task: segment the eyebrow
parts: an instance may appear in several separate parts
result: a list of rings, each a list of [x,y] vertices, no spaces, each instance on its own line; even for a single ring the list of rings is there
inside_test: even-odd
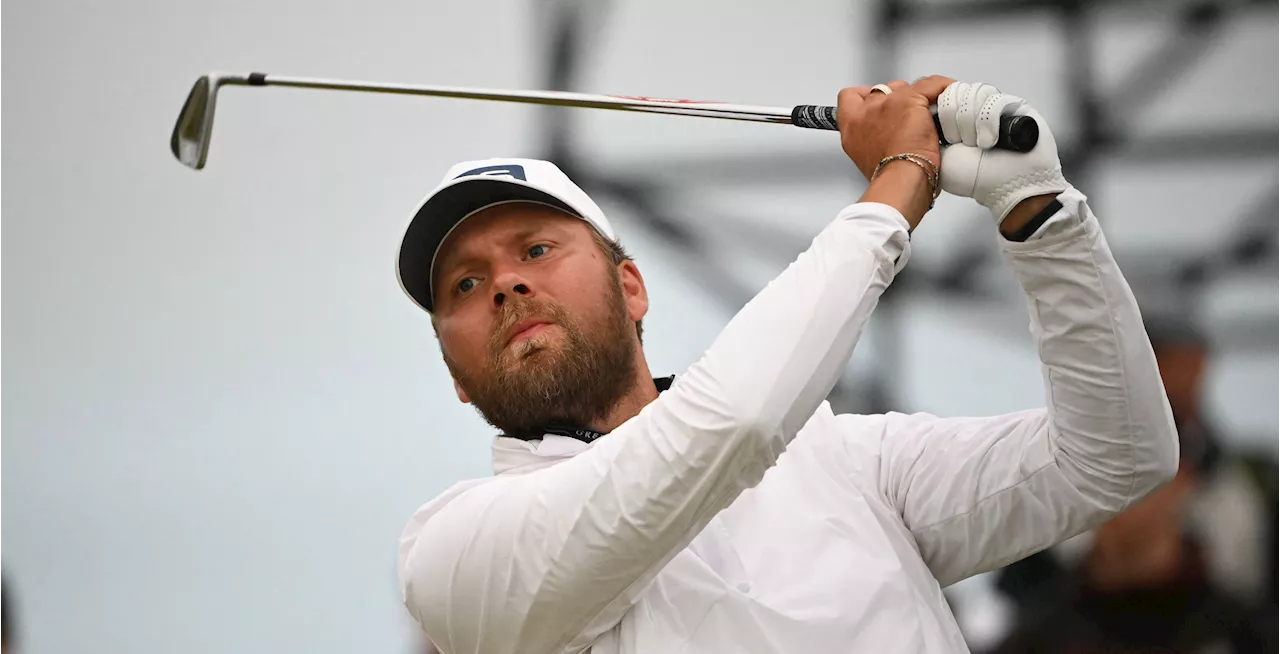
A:
[[[523,242],[529,240],[536,235],[546,234],[550,237],[562,236],[566,229],[558,224],[533,224],[519,228],[503,239],[509,244]],[[450,272],[456,269],[467,267],[482,258],[466,253],[461,254],[445,255],[436,263],[435,271],[444,282]]]

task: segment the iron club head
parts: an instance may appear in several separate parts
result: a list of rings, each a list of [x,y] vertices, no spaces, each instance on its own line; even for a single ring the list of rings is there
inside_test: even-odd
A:
[[[198,170],[204,167],[208,153],[215,114],[217,92],[225,84],[248,84],[248,76],[240,75],[211,74],[200,77],[193,86],[178,116],[170,141],[171,151],[179,161],[190,168]]]

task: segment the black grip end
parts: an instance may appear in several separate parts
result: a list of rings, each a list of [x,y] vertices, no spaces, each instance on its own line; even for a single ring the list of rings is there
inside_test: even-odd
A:
[[[1005,150],[1022,153],[1032,151],[1038,142],[1039,132],[1038,123],[1030,116],[1001,116],[999,130],[995,148]],[[940,141],[944,146],[949,144],[945,138],[936,112],[933,117]]]
[[[1038,123],[1031,116],[1006,116],[1001,118],[999,135],[996,147],[1022,153],[1031,151],[1037,145],[1039,134]]]
[[[266,85],[266,73],[256,72],[248,74],[248,84],[252,86],[261,86]]]

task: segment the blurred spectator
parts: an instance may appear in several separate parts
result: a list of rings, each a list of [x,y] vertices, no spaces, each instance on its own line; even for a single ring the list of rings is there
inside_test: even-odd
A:
[[[1205,415],[1202,403],[1202,382],[1210,357],[1210,350],[1203,336],[1187,320],[1164,316],[1150,319],[1148,328],[1180,436],[1184,458],[1194,460],[1199,474],[1195,492],[1189,499],[1185,527],[1201,540],[1210,576],[1223,590],[1247,605],[1275,604],[1278,579],[1276,575],[1276,498],[1275,461],[1269,455],[1225,450],[1211,419]]]
[[[1204,339],[1187,321],[1165,317],[1148,317],[1148,327],[1180,435],[1182,462],[1175,480],[1087,536],[1079,556],[1071,561],[1070,547],[1037,555],[1002,571],[998,584],[1018,605],[1017,625],[996,652],[1210,652],[1235,653],[1276,651],[1276,550],[1275,461],[1225,452],[1201,406],[1201,383],[1210,352]]]
[[[1194,463],[1185,459],[1174,481],[1097,530],[1092,547],[1078,566],[1053,583],[1056,587],[1046,603],[1025,609],[1022,621],[996,653],[1103,652],[1216,652],[1237,654],[1272,651],[1255,616],[1210,579],[1204,547],[1181,526],[1201,474]]]

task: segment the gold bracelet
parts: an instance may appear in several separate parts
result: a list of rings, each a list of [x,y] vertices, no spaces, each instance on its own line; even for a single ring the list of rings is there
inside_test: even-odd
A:
[[[940,190],[938,187],[938,177],[939,173],[937,167],[926,157],[913,153],[904,153],[887,157],[880,161],[872,176],[871,181],[875,179],[883,166],[892,161],[901,160],[906,160],[911,161],[922,168],[926,175],[927,180],[929,181],[934,198],[938,197]]]
[[[930,186],[931,198],[929,209],[932,209],[937,198],[940,194],[939,173],[936,165],[928,158],[915,153],[904,153],[886,157],[879,162],[869,181],[873,182],[879,174],[882,168],[888,163],[899,160],[909,161],[917,165],[923,171]]]

